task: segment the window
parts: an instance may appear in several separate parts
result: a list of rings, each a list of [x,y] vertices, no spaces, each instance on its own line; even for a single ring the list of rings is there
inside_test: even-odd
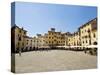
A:
[[[21,41],[21,37],[19,37],[19,41]]]
[[[89,39],[91,37],[89,34]]]
[[[86,42],[87,44],[87,39]]]
[[[84,45],[84,40],[83,43]]]
[[[94,45],[97,45],[97,42],[94,42]]]
[[[86,33],[86,30],[85,31]]]
[[[95,38],[96,37],[95,32],[93,36]]]
[[[18,46],[16,50],[19,50],[19,48]]]
[[[19,33],[21,33],[21,30],[19,30]]]
[[[89,45],[91,45],[91,40],[89,40]]]
[[[88,36],[85,36],[86,39]]]
[[[18,41],[18,45],[19,47],[19,43]]]
[[[56,41],[55,39],[54,41]]]
[[[83,31],[82,32],[83,34]]]
[[[53,45],[53,40],[52,43]]]
[[[58,45],[58,40],[57,43]]]
[[[56,37],[56,36],[57,35],[53,36]]]
[[[26,34],[26,32],[23,33]]]
[[[20,36],[18,33],[18,38]]]
[[[32,39],[31,42],[32,44]]]
[[[90,31],[90,29],[88,29],[88,34]]]

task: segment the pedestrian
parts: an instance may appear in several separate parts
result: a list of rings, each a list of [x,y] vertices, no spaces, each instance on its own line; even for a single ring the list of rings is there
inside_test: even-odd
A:
[[[21,56],[21,49],[19,49],[19,56]]]

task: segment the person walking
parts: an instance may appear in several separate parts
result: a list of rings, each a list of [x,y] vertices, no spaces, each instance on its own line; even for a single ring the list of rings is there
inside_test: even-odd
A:
[[[19,49],[19,56],[21,56],[21,49]]]

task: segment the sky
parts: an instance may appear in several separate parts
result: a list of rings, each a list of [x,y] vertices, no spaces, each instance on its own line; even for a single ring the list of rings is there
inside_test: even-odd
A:
[[[89,6],[68,5],[56,4],[49,4],[39,3],[23,2],[15,2],[15,24],[20,27],[22,27],[26,30],[28,31],[28,35],[31,36],[33,36],[37,34],[37,33],[42,34],[47,33],[50,28],[54,28],[57,30],[55,31],[68,32],[74,33],[73,32],[77,31],[77,30],[80,26],[93,19],[97,17],[97,7]]]

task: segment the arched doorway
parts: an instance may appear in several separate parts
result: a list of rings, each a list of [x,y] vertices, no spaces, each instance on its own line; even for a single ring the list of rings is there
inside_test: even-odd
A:
[[[94,42],[93,45],[97,45],[97,42]]]

